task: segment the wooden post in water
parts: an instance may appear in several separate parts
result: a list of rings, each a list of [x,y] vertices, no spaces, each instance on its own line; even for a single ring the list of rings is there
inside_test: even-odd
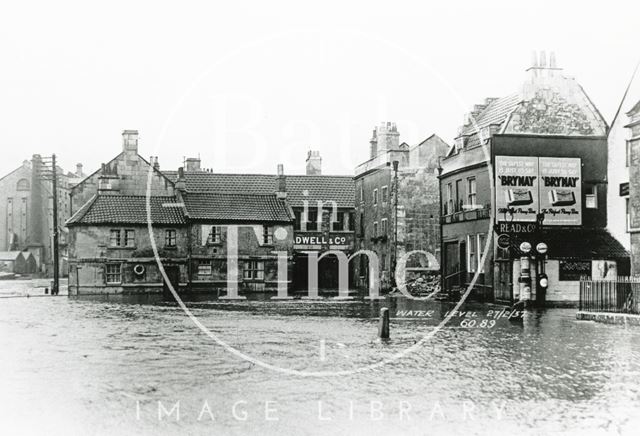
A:
[[[378,330],[378,334],[379,338],[384,339],[389,339],[390,335],[389,322],[390,324],[389,312],[389,308],[381,308],[380,313]]]

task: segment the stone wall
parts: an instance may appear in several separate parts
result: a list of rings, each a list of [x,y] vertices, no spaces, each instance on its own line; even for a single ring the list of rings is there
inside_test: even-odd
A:
[[[151,246],[151,237],[146,226],[126,226],[106,225],[104,226],[72,226],[69,230],[69,291],[71,295],[99,293],[116,293],[161,292],[163,280]],[[153,235],[160,257],[164,262],[179,265],[180,282],[185,283],[188,278],[187,263],[188,233],[186,228],[166,227],[153,227]],[[130,229],[135,231],[135,246],[130,248],[110,247],[110,233],[111,229]],[[109,285],[106,281],[106,264],[121,264],[122,280],[121,285]],[[176,229],[176,248],[165,246],[165,233],[167,229]],[[144,265],[144,274],[137,274],[133,271],[136,265]]]
[[[133,156],[122,153],[70,190],[71,204],[72,213],[74,213],[98,192],[99,180],[103,176],[108,175],[117,181],[117,187],[113,193],[123,195],[147,195],[147,182],[150,168],[150,164],[144,159],[138,155]],[[172,183],[163,175],[159,172],[154,170],[152,174],[150,196],[174,196],[174,188]]]

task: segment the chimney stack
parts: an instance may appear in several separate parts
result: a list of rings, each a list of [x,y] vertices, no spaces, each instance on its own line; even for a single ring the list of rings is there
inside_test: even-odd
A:
[[[77,163],[76,166],[76,177],[81,178],[79,177],[84,177],[83,168],[83,164],[81,163]]]
[[[182,192],[186,191],[186,180],[184,174],[184,168],[179,166],[178,171],[178,176],[175,185],[176,190]]]
[[[198,156],[198,158],[187,158],[186,161],[186,171],[191,172],[196,171],[200,171],[201,169],[201,160]]]
[[[374,158],[377,154],[377,131],[374,127],[372,137],[370,140],[370,158]]]
[[[306,161],[306,175],[321,175],[321,169],[322,159],[320,155],[319,151],[309,150]]]
[[[378,153],[391,150],[397,150],[399,147],[399,133],[396,124],[391,122],[383,122],[377,129],[377,143]]]
[[[123,151],[125,155],[126,159],[133,160],[137,158],[138,154],[138,130],[124,130],[122,134],[123,138]]]
[[[283,200],[287,198],[286,181],[286,177],[284,174],[283,164],[278,164],[277,167],[276,190],[276,198]]]
[[[151,156],[151,163],[154,169],[159,171],[160,170],[159,159],[158,161],[158,156]]]

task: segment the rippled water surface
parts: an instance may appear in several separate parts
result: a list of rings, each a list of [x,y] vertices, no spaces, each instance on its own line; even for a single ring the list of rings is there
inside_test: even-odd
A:
[[[352,435],[437,434],[638,434],[640,423],[640,329],[575,321],[575,310],[556,309],[527,313],[522,323],[512,323],[500,317],[491,328],[479,326],[493,307],[468,304],[461,309],[478,314],[476,326],[463,327],[459,316],[413,352],[389,364],[364,372],[345,376],[307,377],[274,371],[237,357],[205,335],[178,306],[151,299],[41,297],[0,299],[0,423],[11,434],[280,434],[348,434]],[[376,302],[323,300],[318,302],[294,301],[192,302],[187,304],[199,321],[227,344],[261,362],[296,371],[340,371],[357,369],[397,355],[430,333],[452,306],[442,303],[410,303],[404,300]],[[377,315],[383,305],[391,308],[391,341],[376,340]],[[158,417],[158,409],[170,410],[179,401],[180,416]]]

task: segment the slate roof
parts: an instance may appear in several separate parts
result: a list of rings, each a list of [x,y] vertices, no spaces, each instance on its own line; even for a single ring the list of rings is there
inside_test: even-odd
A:
[[[250,194],[201,192],[199,193],[188,193],[184,195],[184,201],[189,219],[198,220],[233,222],[288,222],[293,220],[284,201],[278,200],[274,194]]]
[[[508,96],[496,99],[489,104],[475,119],[475,124],[471,123],[469,126],[465,126],[461,135],[470,135],[476,133],[478,129],[482,129],[491,125],[498,125],[503,123],[511,112],[518,106],[522,99],[521,94],[513,94]]]
[[[286,175],[287,198],[288,202],[292,207],[303,207],[303,200],[308,200],[310,205],[315,205],[319,201],[327,202],[334,200],[339,208],[353,208],[355,200],[355,183],[352,176],[312,175]],[[187,192],[235,193],[240,194],[258,194],[263,195],[274,194],[276,185],[276,176],[272,174],[227,174],[199,171],[197,172],[185,172],[186,186]],[[175,182],[177,178],[177,171],[164,171],[168,178]]]
[[[108,224],[147,225],[147,217],[146,196],[106,195],[96,195],[86,203],[66,222],[66,226],[79,225]],[[186,223],[182,207],[170,206],[178,203],[176,197],[159,197],[150,197],[151,222],[156,225],[180,225]]]

